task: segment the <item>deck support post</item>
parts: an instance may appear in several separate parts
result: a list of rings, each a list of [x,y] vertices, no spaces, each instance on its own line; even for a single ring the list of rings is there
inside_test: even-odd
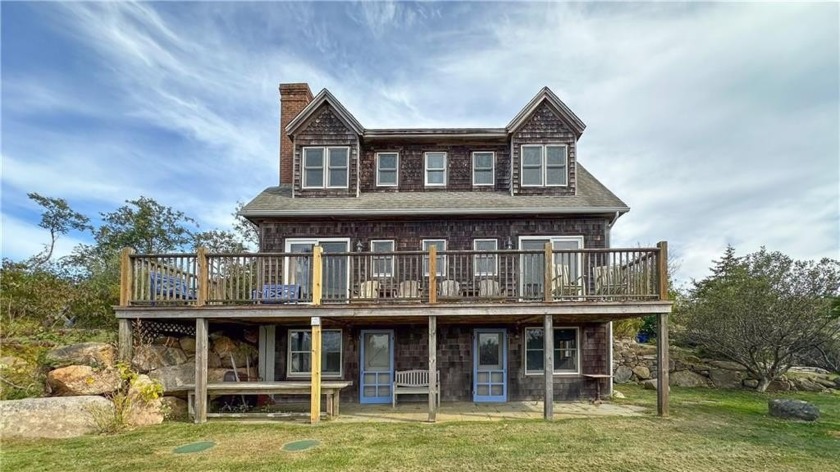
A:
[[[207,371],[208,367],[209,329],[209,321],[205,318],[196,318],[196,342],[195,365],[195,391],[194,395],[195,401],[195,423],[205,423],[207,420],[208,400],[207,389],[208,376]]]
[[[437,381],[437,362],[436,357],[437,345],[436,341],[437,335],[436,320],[436,316],[432,315],[428,317],[428,338],[429,360],[428,364],[429,376],[429,413],[428,422],[436,422],[437,400],[437,392],[440,387]]]
[[[322,333],[320,317],[312,317],[311,322],[311,355],[310,359],[311,373],[310,423],[315,424],[319,422],[321,409],[321,386],[322,364],[321,360],[322,346]]]
[[[669,413],[669,350],[668,327],[668,313],[660,313],[658,316],[657,357],[657,367],[658,371],[657,382],[657,411],[659,416],[667,417]]]
[[[128,319],[118,319],[118,358],[120,362],[131,363],[133,355],[133,343],[132,320]]]
[[[553,419],[553,400],[554,396],[553,387],[554,348],[553,323],[553,319],[552,315],[545,315],[544,318],[544,411],[544,419],[549,421]]]
[[[135,250],[131,248],[122,248],[120,255],[120,297],[119,306],[126,307],[130,305],[133,293],[133,277],[134,275],[131,257],[135,252]]]

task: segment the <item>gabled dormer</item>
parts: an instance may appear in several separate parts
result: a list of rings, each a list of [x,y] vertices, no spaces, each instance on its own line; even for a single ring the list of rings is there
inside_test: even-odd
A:
[[[286,121],[281,110],[281,132],[287,137],[291,152],[284,154],[281,149],[281,158],[291,159],[291,180],[283,183],[291,184],[294,197],[343,197],[358,195],[359,155],[360,136],[364,133],[364,129],[348,110],[327,90],[323,89],[318,95],[313,98],[295,115]],[[284,98],[281,85],[281,103]]]
[[[511,142],[511,182],[513,195],[576,195],[576,143],[586,126],[548,87],[544,87],[516,116],[506,127]]]

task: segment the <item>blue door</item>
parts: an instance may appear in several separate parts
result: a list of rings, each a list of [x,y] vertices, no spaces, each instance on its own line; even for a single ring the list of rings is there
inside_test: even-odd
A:
[[[474,335],[474,363],[473,382],[474,402],[507,402],[507,350],[506,333],[504,329],[476,329]]]
[[[366,404],[379,403],[392,403],[393,366],[394,351],[393,346],[394,335],[392,330],[363,330],[361,334],[360,371],[360,403]]]

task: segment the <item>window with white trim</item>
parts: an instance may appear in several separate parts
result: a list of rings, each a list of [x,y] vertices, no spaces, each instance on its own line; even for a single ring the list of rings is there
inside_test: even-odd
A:
[[[425,182],[425,186],[446,186],[447,178],[447,152],[427,152],[424,154]]]
[[[376,154],[376,185],[386,187],[394,187],[398,186],[399,153],[395,152],[382,152]]]
[[[554,331],[554,374],[574,374],[579,373],[580,350],[579,345],[579,328],[556,327]],[[544,374],[544,329],[540,327],[525,328],[525,366],[526,374]]]
[[[304,147],[302,151],[302,188],[347,188],[349,179],[349,147]]]
[[[496,254],[474,254],[474,276],[496,276],[498,273],[498,260]],[[473,242],[473,249],[476,251],[496,251],[498,248],[498,241],[495,239],[475,239]]]
[[[472,152],[473,174],[473,186],[490,186],[494,185],[494,170],[495,152]]]
[[[526,187],[567,186],[567,171],[568,149],[567,145],[521,145],[521,186]]]
[[[446,251],[446,239],[424,239],[422,242],[422,250],[427,253],[432,246],[436,247],[438,254],[442,251]],[[435,272],[437,276],[443,276],[446,272],[446,258],[442,255],[436,255],[436,270]],[[423,272],[425,276],[429,276],[429,256],[425,255],[423,258]]]
[[[311,344],[312,338],[311,329],[294,329],[289,331],[287,348],[288,372],[288,377],[309,377],[311,373]],[[321,357],[322,369],[322,377],[342,377],[342,334],[341,330],[324,329],[322,333],[322,353]]]
[[[373,277],[389,277],[393,275],[393,271],[394,263],[392,255],[379,255],[381,256],[373,255],[372,259]],[[394,252],[395,248],[395,240],[371,240],[371,253],[384,252]]]

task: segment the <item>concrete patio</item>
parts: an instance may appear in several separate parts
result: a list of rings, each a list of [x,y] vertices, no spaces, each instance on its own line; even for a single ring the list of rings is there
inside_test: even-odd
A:
[[[488,403],[456,402],[443,402],[437,413],[437,422],[456,421],[496,421],[510,419],[543,419],[543,401],[528,401],[526,402]],[[428,418],[428,404],[424,402],[400,403],[395,409],[389,405],[375,405],[343,404],[339,417],[333,420],[339,422],[426,422]],[[642,416],[649,413],[649,408],[630,405],[622,405],[606,402],[599,404],[594,404],[587,402],[554,402],[554,419],[608,416]]]

